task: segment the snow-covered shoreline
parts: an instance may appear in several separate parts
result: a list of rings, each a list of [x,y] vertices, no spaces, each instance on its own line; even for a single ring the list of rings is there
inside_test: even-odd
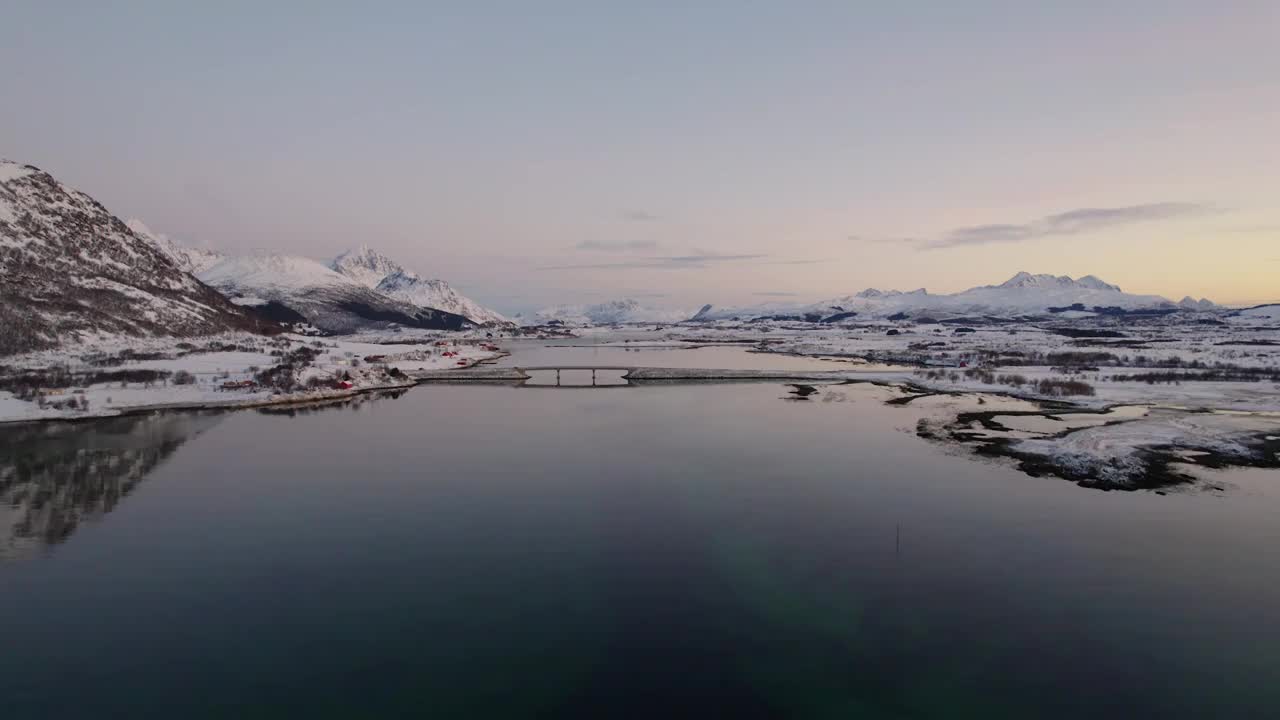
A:
[[[3,375],[7,389],[0,389],[0,423],[82,420],[177,409],[232,409],[328,401],[366,393],[408,388],[416,383],[404,373],[410,370],[464,368],[501,357],[504,353],[481,338],[469,337],[415,337],[413,342],[384,342],[395,338],[318,338],[290,335],[268,338],[245,333],[182,340],[106,338],[92,343],[3,358]]]
[[[997,397],[1032,404],[1022,412],[1049,424],[1035,431],[1015,430],[976,416],[993,412],[980,407],[946,413],[917,429],[920,437],[973,448],[982,455],[1009,458],[1028,473],[1057,475],[1087,486],[1108,489],[1160,489],[1194,480],[1190,467],[1280,466],[1280,328],[1269,314],[1243,314],[1225,323],[1210,324],[1160,320],[1073,329],[1042,322],[957,325],[938,323],[886,322],[827,328],[796,322],[743,323],[725,322],[661,329],[626,329],[627,341],[633,348],[683,343],[690,348],[717,341],[749,344],[750,352],[847,360],[855,366],[844,372],[809,374],[811,382],[868,382],[896,388],[904,394],[894,403],[934,397],[993,405]],[[647,369],[633,374],[636,381],[713,381],[786,378],[804,383],[806,373]],[[594,328],[589,335],[607,342],[609,332]],[[885,368],[884,363],[902,363],[911,367]],[[1081,417],[1108,419],[1081,423]]]

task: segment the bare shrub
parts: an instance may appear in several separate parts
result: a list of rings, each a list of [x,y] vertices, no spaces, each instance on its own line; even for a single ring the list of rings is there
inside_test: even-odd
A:
[[[1069,380],[1049,378],[1045,378],[1038,381],[1035,386],[1038,393],[1052,397],[1077,395],[1082,396],[1092,396],[1096,394],[1095,388],[1089,383],[1078,380]]]

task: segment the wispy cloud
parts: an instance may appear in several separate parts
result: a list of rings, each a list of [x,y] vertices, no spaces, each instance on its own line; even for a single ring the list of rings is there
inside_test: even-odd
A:
[[[753,292],[751,295],[765,297],[798,297],[800,293],[776,291],[774,292],[767,291],[762,291],[758,292]]]
[[[622,219],[634,222],[652,222],[661,219],[656,215],[648,211],[632,209],[621,212]]]
[[[919,243],[922,239],[913,237],[868,237],[864,236],[850,235],[848,239],[883,244],[910,244]]]
[[[617,241],[601,240],[588,240],[578,243],[575,248],[581,250],[613,252],[624,252],[642,250],[657,250],[658,244],[655,240],[643,239],[635,240],[621,240]]]
[[[617,262],[567,265],[543,267],[539,270],[613,269],[653,269],[668,270],[701,269],[720,264],[755,260],[770,257],[764,254],[745,254],[727,255],[699,252],[694,254],[673,256],[653,256]]]
[[[920,244],[919,248],[924,250],[1001,243],[1015,243],[1056,236],[1078,235],[1121,226],[1145,222],[1188,218],[1213,213],[1215,209],[1197,203],[1175,202],[1165,202],[1112,208],[1082,208],[1046,216],[1038,220],[1022,224],[992,224],[957,228],[939,239]]]
[[[808,265],[824,263],[830,261],[827,259],[798,259],[796,260],[779,260],[767,261],[761,264],[784,265]]]

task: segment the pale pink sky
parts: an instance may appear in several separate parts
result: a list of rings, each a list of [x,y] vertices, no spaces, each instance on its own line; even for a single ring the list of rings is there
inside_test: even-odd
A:
[[[238,252],[260,247],[324,258],[363,241],[504,311],[633,295],[670,306],[829,297],[871,287],[949,291],[1003,280],[1018,270],[1100,276],[1128,290],[1246,304],[1280,299],[1280,42],[1280,2],[1162,0],[1056,3],[653,2],[585,2],[446,4],[402,2],[321,10],[314,4],[53,3],[15,0],[0,27],[1,156],[41,166],[112,208],[183,241]]]

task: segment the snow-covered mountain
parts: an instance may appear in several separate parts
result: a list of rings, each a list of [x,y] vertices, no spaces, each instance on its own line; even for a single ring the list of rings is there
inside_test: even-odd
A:
[[[420,307],[436,309],[463,316],[480,325],[507,325],[511,321],[495,311],[483,307],[460,293],[441,279],[425,279],[364,244],[335,258],[329,265],[333,270],[367,287],[374,289],[391,297]]]
[[[550,307],[535,313],[533,320],[535,324],[545,324],[549,322],[556,321],[569,325],[599,325],[637,323],[677,323],[688,319],[694,314],[686,310],[673,310],[646,306],[633,299],[622,299],[597,304],[581,305],[563,305]]]
[[[1219,308],[1216,304],[1205,298],[1197,300],[1189,296],[1185,296],[1178,304],[1181,308],[1189,310],[1196,310],[1209,311]]]
[[[207,249],[182,246],[172,240],[168,235],[154,232],[140,219],[133,218],[126,221],[126,225],[136,234],[150,241],[163,253],[182,269],[193,274],[197,274],[226,258],[224,254]]]
[[[1142,310],[1210,310],[1218,307],[1209,301],[1187,298],[1176,304],[1160,296],[1131,294],[1092,275],[1076,279],[1066,276],[1020,272],[1001,284],[975,287],[955,294],[931,294],[923,289],[906,292],[891,290],[867,289],[857,293],[807,305],[784,305],[776,303],[742,308],[711,308],[699,313],[694,319],[701,321],[728,319],[746,320],[767,317],[792,317],[811,320],[835,321],[854,318],[925,317],[941,318],[971,316],[1022,317],[1050,316],[1076,317]]]
[[[510,325],[510,320],[495,311],[483,307],[461,294],[446,282],[438,279],[424,279],[411,272],[396,272],[385,277],[377,286],[377,290],[391,297],[425,308],[435,308],[463,316],[480,325]]]
[[[1022,290],[1026,289],[1055,291],[1062,290],[1094,290],[1116,292],[1122,292],[1119,287],[1108,283],[1093,275],[1087,275],[1075,280],[1068,276],[1055,276],[1051,274],[1033,274],[1023,271],[1016,273],[1013,277],[997,286],[983,286],[983,288],[991,288],[1005,290]]]
[[[333,270],[369,288],[376,288],[383,279],[392,274],[407,272],[400,264],[373,250],[366,243],[346,252],[333,259],[330,266]]]
[[[89,196],[64,185],[40,169],[0,159],[0,303],[4,315],[0,327],[0,355],[55,346],[89,334],[118,334],[138,336],[189,336],[237,330],[276,331],[279,326],[237,306],[187,272],[149,239],[141,237]]]
[[[265,314],[283,322],[307,322],[324,331],[338,334],[397,325],[428,329],[456,330],[473,324],[466,318],[456,314],[423,307],[390,297],[347,276],[318,261],[302,257],[274,254],[227,257],[201,272],[198,278],[228,296],[237,304],[258,307]]]
[[[339,333],[398,325],[430,329],[457,329],[474,324],[507,322],[502,316],[483,308],[456,292],[445,281],[423,280],[386,257],[364,247],[343,254],[328,264],[304,257],[267,253],[244,256],[230,256],[208,250],[182,246],[135,219],[128,222],[130,229],[181,268],[186,269],[242,307],[256,307],[256,313],[284,323],[309,323],[326,332]]]

